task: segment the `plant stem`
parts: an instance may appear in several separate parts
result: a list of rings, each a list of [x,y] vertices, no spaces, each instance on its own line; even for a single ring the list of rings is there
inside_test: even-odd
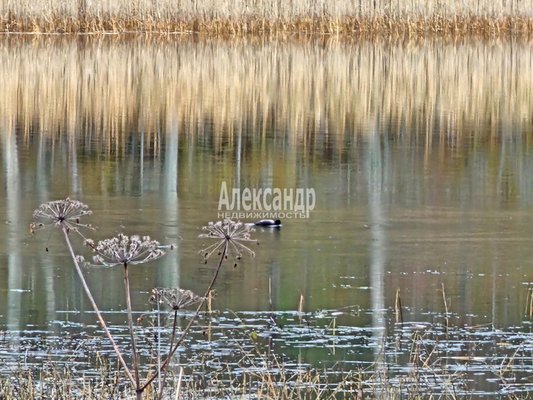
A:
[[[395,307],[395,317],[397,325],[399,323],[403,324],[403,316],[401,300],[400,293],[400,288],[397,288],[396,294]]]
[[[445,309],[445,321],[446,331],[446,335],[448,335],[449,321],[449,312],[446,295],[445,291],[445,287],[444,283],[441,283],[442,293],[443,301]]]
[[[128,318],[128,326],[130,333],[132,350],[133,366],[134,370],[135,386],[137,394],[137,398],[140,399],[142,394],[142,390],[140,390],[139,363],[135,337],[133,326],[132,306],[131,303],[130,288],[128,271],[128,267],[127,263],[124,263],[124,280],[126,299]]]
[[[183,375],[184,370],[183,367],[180,367],[179,377],[178,378],[177,389],[175,399],[178,400],[180,395],[181,383]]]
[[[161,333],[162,329],[161,324],[161,317],[160,302],[160,298],[158,294],[156,298],[157,302],[157,365],[158,363],[157,369],[159,370],[161,367]],[[162,389],[161,375],[158,378],[158,385],[159,399],[161,399],[163,387]]]
[[[85,292],[88,298],[106,335],[110,341],[115,353],[124,369],[127,376],[131,383],[135,385],[135,380],[129,368],[122,355],[122,354],[108,328],[94,299],[85,279],[81,268],[78,262],[68,235],[67,228],[63,226],[62,231],[64,235],[66,243],[75,266],[76,271],[79,277]]]
[[[147,379],[146,383],[142,386],[140,390],[144,390],[147,386],[151,384],[154,379],[159,376],[160,373],[166,369],[170,361],[180,345],[183,341],[194,323],[198,317],[201,310],[209,294],[214,286],[217,279],[228,250],[228,242],[226,241],[222,252],[221,257],[216,270],[202,300],[198,306],[195,312],[173,347],[172,346],[166,359],[163,363],[160,370],[156,371],[151,377]]]
[[[174,345],[175,336],[176,336],[177,323],[177,319],[178,309],[174,310],[173,324],[172,331],[169,344],[169,348],[172,349]],[[165,369],[164,373],[165,373],[162,384],[161,383],[161,372],[158,376],[159,384],[159,390],[158,399],[162,399],[163,397],[163,392],[166,381],[166,376],[167,370]],[[160,357],[160,353],[158,351],[158,370],[162,370]],[[182,372],[183,368],[181,368]],[[178,390],[179,392],[179,387]]]

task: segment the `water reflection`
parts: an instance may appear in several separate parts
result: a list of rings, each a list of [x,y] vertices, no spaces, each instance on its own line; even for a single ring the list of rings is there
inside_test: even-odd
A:
[[[211,266],[200,266],[196,251],[202,245],[195,239],[201,226],[215,217],[221,180],[236,187],[315,187],[318,205],[309,220],[288,221],[281,232],[257,232],[261,245],[258,257],[235,270],[223,271],[218,289],[217,306],[240,310],[267,310],[270,306],[268,278],[273,277],[272,303],[275,309],[296,310],[301,292],[308,310],[356,305],[373,312],[357,319],[360,326],[374,326],[377,339],[385,328],[397,287],[412,319],[433,319],[442,309],[442,298],[437,291],[444,282],[458,323],[490,322],[499,325],[520,323],[527,292],[524,284],[532,279],[527,242],[531,235],[533,102],[533,50],[528,42],[485,42],[351,43],[336,41],[291,42],[162,40],[111,38],[0,38],[1,184],[2,237],[6,238],[0,245],[2,286],[1,325],[20,330],[31,324],[48,327],[48,321],[64,317],[57,310],[86,310],[58,238],[51,234],[47,243],[53,252],[44,255],[42,241],[27,238],[25,227],[38,203],[71,194],[92,206],[100,238],[121,230],[144,233],[177,245],[177,251],[156,266],[132,270],[137,309],[146,309],[151,286],[181,286],[202,293],[212,273]],[[88,276],[104,309],[123,309],[120,273],[91,269]],[[30,308],[40,317],[27,317]]]
[[[387,182],[388,158],[387,143],[382,140],[382,136],[375,128],[368,136],[368,152],[366,169],[368,174],[368,204],[370,231],[372,240],[369,250],[369,254],[372,312],[372,319],[374,338],[375,343],[382,344],[375,347],[374,354],[377,370],[383,370],[384,364],[384,337],[386,333],[385,284],[384,279],[386,259],[386,245],[387,239],[384,225],[386,221],[385,203],[382,198],[382,193],[389,186]]]
[[[18,326],[23,313],[21,307],[21,292],[23,287],[21,253],[22,250],[20,244],[22,235],[20,229],[22,222],[20,206],[21,197],[20,182],[19,152],[17,146],[16,140],[15,127],[11,118],[5,117],[3,125],[6,129],[2,136],[2,152],[5,188],[6,193],[5,210],[6,217],[4,220],[7,228],[5,234],[2,236],[6,242],[7,248],[12,250],[8,254],[4,254],[6,272],[3,280],[5,283],[5,304],[9,305],[6,309],[5,321],[7,326]]]

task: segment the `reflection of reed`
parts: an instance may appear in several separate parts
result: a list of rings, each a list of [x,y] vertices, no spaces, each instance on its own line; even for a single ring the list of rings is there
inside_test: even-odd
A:
[[[500,1],[482,0],[453,0],[441,1],[419,0],[376,0],[368,1],[339,0],[333,1],[293,0],[289,1],[269,0],[227,0],[223,1],[203,0],[131,0],[97,1],[76,0],[48,1],[20,0],[15,2],[3,1],[0,5],[0,30],[11,32],[101,32],[105,31],[122,32],[126,31],[157,32],[197,32],[217,34],[271,33],[275,32],[368,33],[405,33],[421,35],[429,33],[451,33],[455,34],[476,33],[495,35],[504,33],[531,32],[533,22],[531,12],[533,5],[531,0],[504,0]]]
[[[228,140],[233,143],[239,131],[254,131],[257,138],[267,135],[282,136],[286,143],[313,147],[320,140],[328,140],[328,147],[340,149],[349,136],[363,134],[377,121],[395,136],[424,136],[417,139],[436,140],[434,134],[438,132],[440,140],[455,146],[468,134],[486,139],[505,133],[530,131],[533,123],[533,49],[528,43],[511,42],[448,44],[443,42],[390,44],[385,42],[348,44],[336,42],[282,43],[206,42],[199,45],[190,41],[178,42],[115,41],[111,39],[50,39],[41,40],[3,40],[0,44],[0,113],[16,120],[22,132],[37,130],[49,138],[66,135],[69,141],[77,137],[90,150],[122,153],[128,145],[125,132],[144,132],[147,136],[144,151],[148,154],[158,150],[160,133],[169,129],[193,135],[216,148]]]

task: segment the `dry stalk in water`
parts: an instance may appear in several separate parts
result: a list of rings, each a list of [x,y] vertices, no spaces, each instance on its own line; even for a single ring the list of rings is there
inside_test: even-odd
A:
[[[530,318],[532,318],[533,316],[533,287],[529,287],[527,292],[525,310],[525,315],[526,315]]]
[[[395,319],[397,324],[399,323],[403,323],[403,317],[401,300],[400,295],[400,288],[398,288],[396,292],[395,307]]]
[[[446,331],[448,334],[449,324],[449,313],[448,304],[446,296],[445,288],[444,283],[441,283],[441,289],[443,301],[445,312],[445,323]]]
[[[298,311],[300,325],[302,323],[304,314],[304,297],[302,293],[300,293],[298,307]]]

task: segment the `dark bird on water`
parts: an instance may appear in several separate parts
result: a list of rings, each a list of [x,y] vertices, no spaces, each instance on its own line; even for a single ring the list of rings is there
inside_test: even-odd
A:
[[[254,223],[255,226],[259,226],[269,228],[280,228],[282,225],[280,220],[278,219],[275,220],[271,219],[263,219]]]

